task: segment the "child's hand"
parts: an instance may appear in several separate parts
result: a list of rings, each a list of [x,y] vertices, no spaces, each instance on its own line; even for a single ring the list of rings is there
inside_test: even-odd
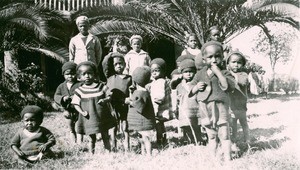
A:
[[[205,82],[198,82],[196,86],[196,88],[199,90],[197,91],[203,92],[205,89],[207,85]]]
[[[162,99],[158,99],[156,98],[155,97],[154,102],[159,105],[160,104],[164,101]]]
[[[99,99],[97,103],[101,105],[105,104],[106,102],[107,104],[107,100],[105,99]]]
[[[86,117],[90,114],[86,111],[85,111],[81,113],[84,117]]]
[[[16,151],[15,149],[16,154],[21,157],[24,157],[25,155],[21,150],[17,149]]]
[[[218,74],[220,72],[220,68],[215,64],[214,63],[210,65],[212,66],[210,68],[214,74]]]
[[[41,145],[39,148],[38,148],[40,153],[41,151],[42,153],[46,151],[48,149],[48,145],[46,144]]]
[[[125,102],[124,100],[125,104],[126,104],[130,105],[131,101],[129,97],[125,98]]]
[[[63,99],[64,102],[68,101],[70,98],[69,96],[64,96]]]

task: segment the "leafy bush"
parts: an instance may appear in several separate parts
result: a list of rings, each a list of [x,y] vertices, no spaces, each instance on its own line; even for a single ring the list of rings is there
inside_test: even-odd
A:
[[[40,67],[32,63],[32,64],[25,68],[17,71],[16,77],[12,78],[9,74],[4,73],[3,68],[4,70],[3,66],[0,62],[0,67],[2,74],[0,85],[0,110],[12,111],[17,114],[24,106],[29,104],[33,105],[37,105],[46,110],[49,110],[51,107],[51,102],[50,97],[44,96],[42,92],[45,84],[45,76],[40,71]]]

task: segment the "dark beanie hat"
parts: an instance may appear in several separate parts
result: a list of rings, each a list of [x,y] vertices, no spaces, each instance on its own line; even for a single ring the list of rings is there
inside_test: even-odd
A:
[[[166,66],[166,62],[161,58],[156,58],[151,61],[150,65],[155,64],[156,64],[163,68]]]
[[[195,66],[197,70],[201,70],[205,65],[203,58],[201,54],[201,53],[195,56]]]
[[[43,119],[43,110],[39,107],[35,105],[28,105],[24,107],[20,114],[20,115],[23,119],[24,114],[28,113],[32,113],[33,114],[37,117],[41,119]]]
[[[177,58],[176,60],[177,64],[179,62],[181,62],[186,59],[190,59],[194,60],[194,56],[189,54],[185,54],[187,55],[182,55]]]
[[[181,72],[185,69],[189,68],[196,69],[195,64],[196,63],[192,60],[190,59],[187,59],[183,60],[181,63],[180,61],[179,67]]]
[[[206,47],[213,45],[215,45],[221,47],[222,51],[223,50],[223,46],[222,43],[221,43],[217,41],[212,41],[214,40],[207,42],[201,47],[201,52],[203,53]]]
[[[89,66],[93,69],[96,74],[97,70],[96,68],[97,68],[95,64],[93,62],[89,61],[85,61],[80,63],[79,63],[76,68],[77,71],[82,65],[84,65]]]
[[[143,87],[147,84],[149,83],[151,75],[151,71],[149,67],[148,66],[144,66],[142,67],[138,67],[133,71],[132,76],[133,81],[137,83],[139,85]]]
[[[67,61],[69,62],[64,63],[62,67],[62,73],[63,75],[65,71],[69,69],[76,71],[77,64],[71,61]]]

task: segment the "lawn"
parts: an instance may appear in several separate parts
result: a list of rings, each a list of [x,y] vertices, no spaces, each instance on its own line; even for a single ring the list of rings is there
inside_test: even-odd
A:
[[[239,145],[241,149],[240,156],[229,163],[224,163],[210,157],[206,146],[181,145],[174,137],[179,136],[175,133],[176,121],[169,121],[168,126],[169,141],[173,144],[161,150],[155,149],[151,157],[143,156],[135,152],[125,153],[121,152],[115,153],[106,153],[102,148],[102,141],[97,142],[96,149],[96,153],[92,155],[68,142],[68,137],[69,133],[66,127],[66,124],[61,112],[53,112],[45,113],[45,118],[42,125],[51,130],[55,135],[57,143],[52,149],[56,155],[55,159],[44,160],[30,167],[24,167],[20,166],[12,160],[9,144],[10,140],[18,128],[22,126],[20,122],[13,119],[5,122],[2,116],[1,120],[0,131],[1,132],[0,141],[0,169],[26,169],[30,168],[35,169],[300,169],[300,138],[299,134],[300,124],[298,123],[300,120],[300,95],[289,96],[283,95],[281,96],[275,96],[270,99],[265,99],[261,98],[249,100],[248,109],[248,120],[250,128],[251,144],[250,150],[247,146],[240,142]],[[241,127],[239,127],[239,137],[242,137]]]

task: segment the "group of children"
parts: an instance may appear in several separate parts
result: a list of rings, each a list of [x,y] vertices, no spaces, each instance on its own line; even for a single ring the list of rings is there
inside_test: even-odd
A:
[[[208,145],[213,154],[215,154],[220,141],[225,160],[231,160],[231,142],[236,143],[237,125],[237,119],[242,124],[245,142],[249,142],[249,130],[246,118],[247,86],[247,76],[241,71],[246,62],[245,57],[239,52],[231,52],[225,60],[227,69],[223,67],[224,52],[222,43],[215,41],[210,41],[204,44],[201,49],[197,49],[195,42],[196,35],[191,34],[187,39],[189,47],[177,60],[178,68],[173,72],[171,80],[166,77],[166,62],[160,58],[150,59],[149,54],[141,49],[142,37],[134,34],[130,39],[131,50],[125,55],[116,50],[105,57],[102,65],[105,73],[110,69],[106,82],[99,81],[97,69],[97,65],[91,61],[84,61],[77,64],[72,61],[66,62],[62,67],[62,73],[65,80],[56,90],[54,100],[65,109],[63,113],[68,122],[72,141],[81,144],[85,134],[89,139],[89,152],[95,153],[96,134],[100,133],[105,149],[109,151],[116,149],[116,136],[119,131],[123,134],[123,144],[125,152],[130,149],[130,135],[137,136],[140,143],[142,154],[151,155],[152,149],[151,142],[155,134],[158,145],[165,145],[167,141],[165,125],[166,121],[177,118],[186,140],[196,144],[206,144],[202,134],[208,134]],[[36,106],[26,106],[21,113],[22,120],[26,127],[15,136],[11,145],[19,160],[31,162],[40,159],[41,155],[51,150],[49,148],[55,144],[55,140],[51,132],[40,126],[42,122],[42,110]],[[230,132],[231,112],[233,116],[232,127],[232,136]],[[30,138],[43,138],[34,141]],[[26,149],[34,152],[27,154]]]

